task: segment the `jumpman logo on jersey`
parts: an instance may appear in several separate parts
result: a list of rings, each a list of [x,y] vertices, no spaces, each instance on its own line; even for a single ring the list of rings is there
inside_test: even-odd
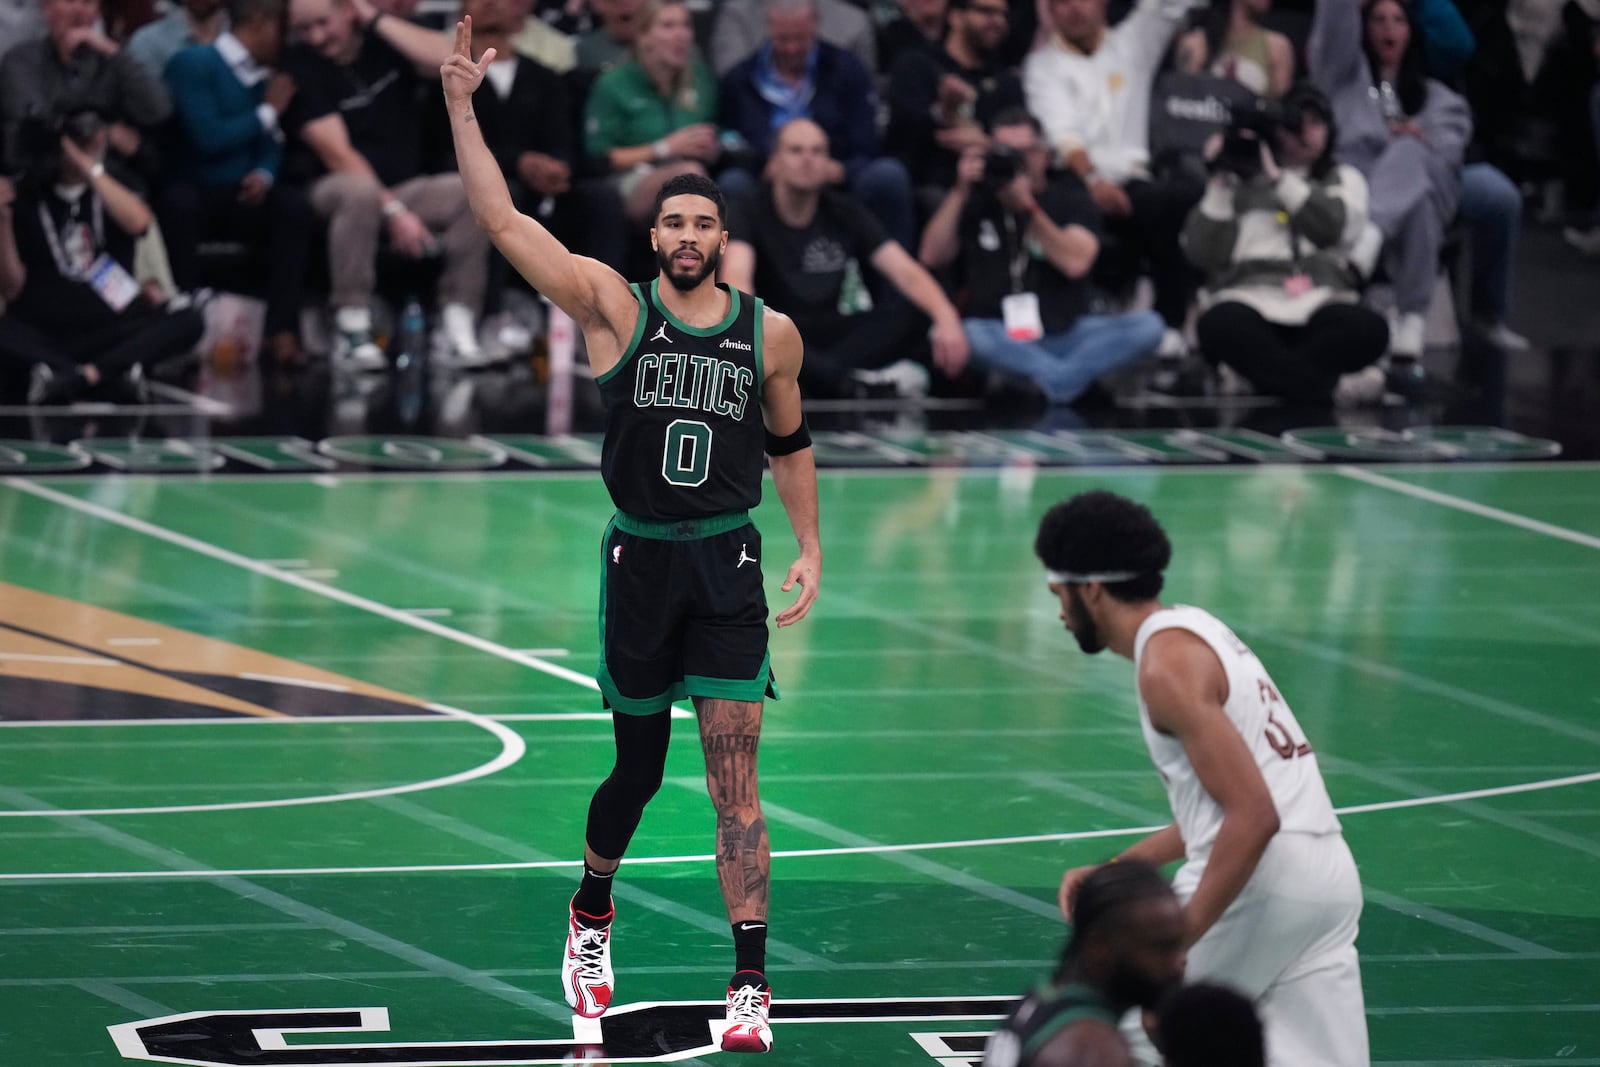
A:
[[[653,341],[660,340],[670,343],[670,339],[665,332],[665,324],[663,323],[658,326],[658,330],[649,340]]]
[[[746,563],[758,563],[758,558],[749,556],[747,552],[747,542],[741,545],[740,557],[736,564],[736,569],[740,568]]]

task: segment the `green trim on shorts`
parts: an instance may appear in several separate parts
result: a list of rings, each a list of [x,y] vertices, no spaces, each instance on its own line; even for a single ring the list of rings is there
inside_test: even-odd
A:
[[[686,674],[682,683],[687,695],[752,702],[759,702],[769,698],[775,700],[781,699],[770,668],[770,649],[765,654],[756,677],[748,680],[716,678]]]
[[[728,532],[749,524],[751,520],[748,511],[731,512],[691,519],[673,520],[648,520],[618,511],[611,521],[614,527],[632,535],[658,540],[696,540]]]
[[[667,710],[676,702],[687,698],[684,682],[679,681],[659,695],[646,698],[629,698],[620,694],[611,676],[608,667],[601,661],[596,677],[607,705],[615,711],[625,714],[639,716],[655,714]]]

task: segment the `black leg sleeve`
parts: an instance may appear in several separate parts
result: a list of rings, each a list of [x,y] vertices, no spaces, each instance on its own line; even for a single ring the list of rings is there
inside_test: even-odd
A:
[[[670,709],[658,713],[642,716],[613,712],[616,758],[612,772],[600,785],[592,798],[587,821],[586,843],[597,855],[606,859],[621,859],[636,830],[645,807],[661,786],[671,732]]]

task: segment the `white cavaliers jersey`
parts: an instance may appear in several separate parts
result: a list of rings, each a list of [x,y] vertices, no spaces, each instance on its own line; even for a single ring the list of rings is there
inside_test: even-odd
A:
[[[1202,609],[1180,605],[1156,611],[1143,622],[1135,637],[1134,660],[1136,667],[1151,636],[1164,629],[1182,628],[1201,638],[1214,652],[1225,670],[1228,688],[1224,711],[1245,741],[1267,785],[1280,820],[1280,833],[1327,834],[1341,831],[1313,752],[1298,722],[1258,658],[1223,622]],[[1142,729],[1149,753],[1164,782],[1170,806],[1185,844],[1186,858],[1196,876],[1204,866],[1222,821],[1223,810],[1203,787],[1177,738],[1156,731],[1141,693],[1139,703]]]

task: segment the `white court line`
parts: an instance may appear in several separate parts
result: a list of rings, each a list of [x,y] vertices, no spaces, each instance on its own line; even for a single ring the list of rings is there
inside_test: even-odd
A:
[[[326,584],[302,574],[286,570],[120,512],[33,483],[22,477],[9,477],[2,483],[13,489],[295,587],[596,691],[600,688],[595,678],[473,635]],[[173,805],[115,808],[0,811],[0,818],[182,813],[286,807],[406,793],[448,786],[497,773],[521,759],[527,749],[522,738],[509,727],[462,710],[429,704],[428,708],[475,724],[500,738],[503,750],[496,758],[472,770],[435,779],[375,790],[305,797],[198,805]],[[674,705],[673,717],[689,717],[691,713]]]
[[[51,663],[90,666],[124,666],[124,661],[95,656],[83,656],[13,653],[0,653],[0,661],[13,661]]]
[[[1495,521],[1589,548],[1600,550],[1600,538],[1505,510],[1478,503],[1465,498],[1411,484],[1381,475],[1364,468],[1344,465],[1335,468],[1336,473],[1350,479]]]
[[[107,644],[114,646],[159,646],[163,639],[151,637],[121,637],[108,639]]]
[[[21,477],[8,477],[3,482],[8,487],[240,568],[379,616],[403,626],[408,626],[596,691],[599,685],[593,678],[565,667],[522,654],[496,643],[318,581],[131,516],[39,485]]]
[[[0,882],[23,881],[134,880],[147,879],[324,875],[448,873],[571,868],[581,867],[581,860],[551,860],[455,864],[436,864],[253,869],[40,873],[0,873]],[[860,855],[1075,841],[1132,836],[1151,833],[1164,827],[1154,825],[1095,830],[949,841],[772,851],[772,859]],[[1411,798],[1334,809],[1343,816],[1560,788],[1600,780],[1600,771],[1589,774],[1420,798]],[[716,859],[713,854],[628,858],[630,865],[706,863]]]
[[[446,787],[493,775],[519,761],[525,753],[526,745],[520,735],[507,726],[464,711],[437,704],[429,704],[428,708],[479,727],[499,738],[502,745],[500,753],[488,762],[461,772],[427,780],[365,790],[311,796],[197,804],[79,809],[54,808],[48,809],[0,810],[0,818],[59,817],[164,814],[248,810],[289,807],[397,795]]]

